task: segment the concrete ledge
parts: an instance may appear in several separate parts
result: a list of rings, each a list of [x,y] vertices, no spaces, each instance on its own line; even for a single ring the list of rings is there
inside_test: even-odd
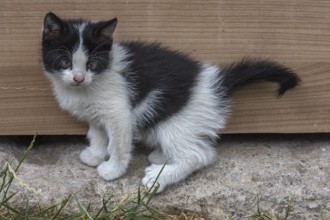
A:
[[[237,220],[256,212],[257,204],[257,199],[260,198],[262,208],[269,210],[284,206],[291,197],[295,213],[299,214],[298,219],[310,219],[314,217],[318,219],[330,219],[330,135],[228,135],[223,137],[218,146],[219,160],[213,166],[195,173],[185,181],[169,188],[161,194],[155,197],[153,204],[169,209],[181,208],[190,210],[201,211],[202,207],[208,211],[211,219],[224,219],[230,216]],[[60,202],[68,194],[77,192],[81,201],[98,204],[105,195],[117,195],[136,192],[144,173],[144,169],[148,164],[146,150],[136,149],[134,158],[126,175],[118,180],[111,182],[107,182],[99,178],[94,168],[88,167],[80,163],[78,156],[87,143],[82,136],[63,136],[61,137],[39,137],[37,143],[18,172],[18,176],[29,186],[35,189],[38,193],[28,192],[16,180],[11,190],[19,192],[15,198],[18,203],[23,202],[22,198],[29,196],[30,205],[38,203],[44,205]],[[24,152],[31,138],[0,137],[0,167],[7,161],[17,160]]]

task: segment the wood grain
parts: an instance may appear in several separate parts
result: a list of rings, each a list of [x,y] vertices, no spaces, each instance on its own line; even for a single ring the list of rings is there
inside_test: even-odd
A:
[[[246,87],[234,94],[232,114],[226,133],[286,133],[329,132],[330,128],[330,1],[324,0],[252,0],[248,1],[238,0],[167,0],[149,1],[145,0],[125,1],[116,0],[76,1],[61,0],[57,1],[27,0],[2,0],[0,10],[0,135],[47,134],[84,134],[87,128],[59,109],[52,95],[49,83],[42,73],[40,61],[40,34],[44,15],[50,10],[65,18],[79,17],[96,20],[118,17],[119,23],[115,36],[115,40],[131,40],[160,41],[172,48],[181,50],[196,58],[215,64],[224,65],[246,56],[259,57],[269,57],[293,68],[301,77],[303,81],[299,88],[277,99],[274,92],[275,85],[268,83],[260,83]]]

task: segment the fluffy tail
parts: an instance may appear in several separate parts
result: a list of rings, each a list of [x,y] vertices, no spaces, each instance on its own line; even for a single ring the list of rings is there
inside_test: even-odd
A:
[[[236,89],[247,84],[257,81],[261,81],[277,82],[279,85],[277,92],[279,96],[283,95],[287,90],[292,89],[299,84],[300,80],[299,78],[292,70],[273,61],[265,60],[259,60],[243,59],[242,61],[233,64],[223,70],[222,73],[224,73],[223,78],[222,84],[227,90],[228,94],[232,93]]]

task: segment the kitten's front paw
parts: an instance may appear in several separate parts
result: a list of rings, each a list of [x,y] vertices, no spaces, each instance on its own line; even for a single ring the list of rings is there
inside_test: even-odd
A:
[[[103,162],[105,157],[105,155],[101,155],[95,154],[95,152],[89,147],[85,148],[80,154],[80,160],[84,163],[90,166],[94,166],[93,167],[97,166]]]
[[[148,167],[147,167],[145,171],[145,175],[143,179],[142,180],[143,185],[150,189],[153,185],[155,187],[159,187],[156,193],[159,193],[163,191],[168,184],[168,181],[164,177],[167,175],[163,174],[166,172],[165,167],[161,174],[160,173],[163,167],[163,165],[159,165],[153,164]],[[157,180],[157,178],[158,174],[159,176]]]
[[[122,176],[126,171],[126,168],[127,167],[118,165],[118,163],[114,163],[111,161],[104,161],[97,167],[97,171],[99,175],[100,176],[104,179],[108,181],[110,181],[118,178]]]

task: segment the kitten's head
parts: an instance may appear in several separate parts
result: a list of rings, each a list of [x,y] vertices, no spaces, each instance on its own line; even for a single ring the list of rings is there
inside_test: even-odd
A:
[[[45,72],[54,80],[65,85],[79,87],[89,85],[98,74],[100,74],[107,69],[110,64],[111,59],[110,54],[113,42],[112,36],[116,26],[117,22],[116,18],[106,21],[102,21],[94,23],[81,20],[63,20],[51,12],[45,15],[42,37],[42,56]]]

